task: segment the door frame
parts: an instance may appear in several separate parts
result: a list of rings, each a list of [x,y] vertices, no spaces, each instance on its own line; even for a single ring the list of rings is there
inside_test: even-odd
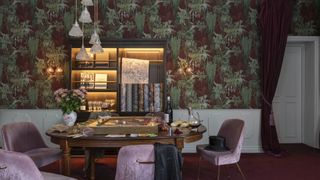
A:
[[[287,46],[295,44],[304,44],[305,48],[305,57],[301,58],[304,60],[302,69],[301,73],[302,73],[301,105],[301,123],[302,121],[301,129],[301,133],[302,143],[315,148],[319,148],[319,97],[319,42],[320,38],[317,36],[288,36],[287,42]],[[313,69],[308,69],[307,61],[311,61],[309,62],[313,64]],[[307,83],[305,80],[307,78],[312,78],[311,82]],[[309,98],[305,95],[310,95],[310,90],[312,95],[313,99]],[[311,113],[307,113],[308,110]],[[305,74],[308,72],[309,74]]]
[[[299,60],[299,64],[295,66],[295,67],[299,69],[300,72],[299,77],[297,76],[300,80],[299,84],[297,84],[296,88],[299,88],[296,95],[296,108],[297,112],[295,113],[300,117],[297,117],[298,122],[295,121],[294,125],[297,127],[296,132],[297,136],[293,139],[289,137],[285,136],[283,138],[283,135],[285,135],[287,131],[288,126],[284,124],[282,124],[286,122],[287,118],[286,118],[282,120],[286,120],[283,122],[279,119],[285,118],[282,116],[275,117],[276,119],[276,124],[277,128],[278,136],[280,143],[303,143],[303,137],[304,123],[302,122],[303,116],[303,102],[304,89],[305,87],[303,81],[305,78],[305,71],[305,49],[306,47],[304,43],[287,43],[285,52],[287,52],[288,48],[297,48],[301,49],[301,52]],[[273,105],[277,104],[280,105],[281,111],[283,111],[284,110],[282,106],[283,101],[281,99],[285,97],[281,96],[277,96],[277,90],[274,97],[272,103],[274,111],[275,106]],[[279,77],[278,85],[276,86],[279,86],[281,73],[282,75],[284,66],[282,67],[280,76]],[[282,65],[283,66],[285,65],[285,60],[284,58]],[[284,115],[283,112],[279,114],[277,115]],[[288,100],[286,95],[285,99]],[[292,61],[289,59],[285,59],[290,61]],[[287,100],[285,104],[288,103]],[[279,87],[276,88],[278,89]],[[276,115],[275,113],[274,116]]]

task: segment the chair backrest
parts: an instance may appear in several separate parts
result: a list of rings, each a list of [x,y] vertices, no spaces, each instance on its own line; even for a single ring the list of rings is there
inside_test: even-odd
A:
[[[3,148],[6,150],[20,152],[26,152],[26,151],[38,148],[44,148],[48,147],[43,140],[40,133],[39,132],[33,123],[29,122],[18,122],[14,123],[4,124],[1,130],[1,134],[3,139]]]
[[[240,154],[243,140],[244,126],[244,121],[239,119],[229,119],[224,121],[219,130],[218,135],[221,136],[225,137],[226,143],[226,145],[232,152],[240,150]]]
[[[24,154],[16,152],[1,150],[0,148],[0,168],[1,166],[0,173],[0,179],[3,180],[42,180],[44,179],[40,172],[34,163],[31,158]]]
[[[150,144],[146,145],[131,145],[122,147],[119,151],[117,162],[117,164],[116,175],[115,180],[154,180],[154,171],[155,167],[154,160],[155,160],[154,153],[154,145]]]

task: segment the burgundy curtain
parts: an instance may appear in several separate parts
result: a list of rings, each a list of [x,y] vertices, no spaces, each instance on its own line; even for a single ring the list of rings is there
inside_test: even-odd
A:
[[[262,39],[261,77],[262,89],[261,135],[263,151],[275,154],[280,154],[280,148],[272,111],[272,102],[276,89],[280,73],[286,45],[288,33],[290,25],[292,13],[292,7],[291,0],[262,0],[261,5],[261,10],[259,16],[259,21]]]

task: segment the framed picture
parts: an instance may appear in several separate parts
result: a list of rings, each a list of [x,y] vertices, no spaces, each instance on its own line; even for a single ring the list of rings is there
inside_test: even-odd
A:
[[[148,84],[149,80],[149,60],[138,59],[126,58],[122,58],[122,84]]]

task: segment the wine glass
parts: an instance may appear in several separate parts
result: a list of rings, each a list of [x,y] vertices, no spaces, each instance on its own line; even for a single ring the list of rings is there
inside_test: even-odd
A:
[[[89,111],[93,111],[93,101],[88,101],[88,107]]]

